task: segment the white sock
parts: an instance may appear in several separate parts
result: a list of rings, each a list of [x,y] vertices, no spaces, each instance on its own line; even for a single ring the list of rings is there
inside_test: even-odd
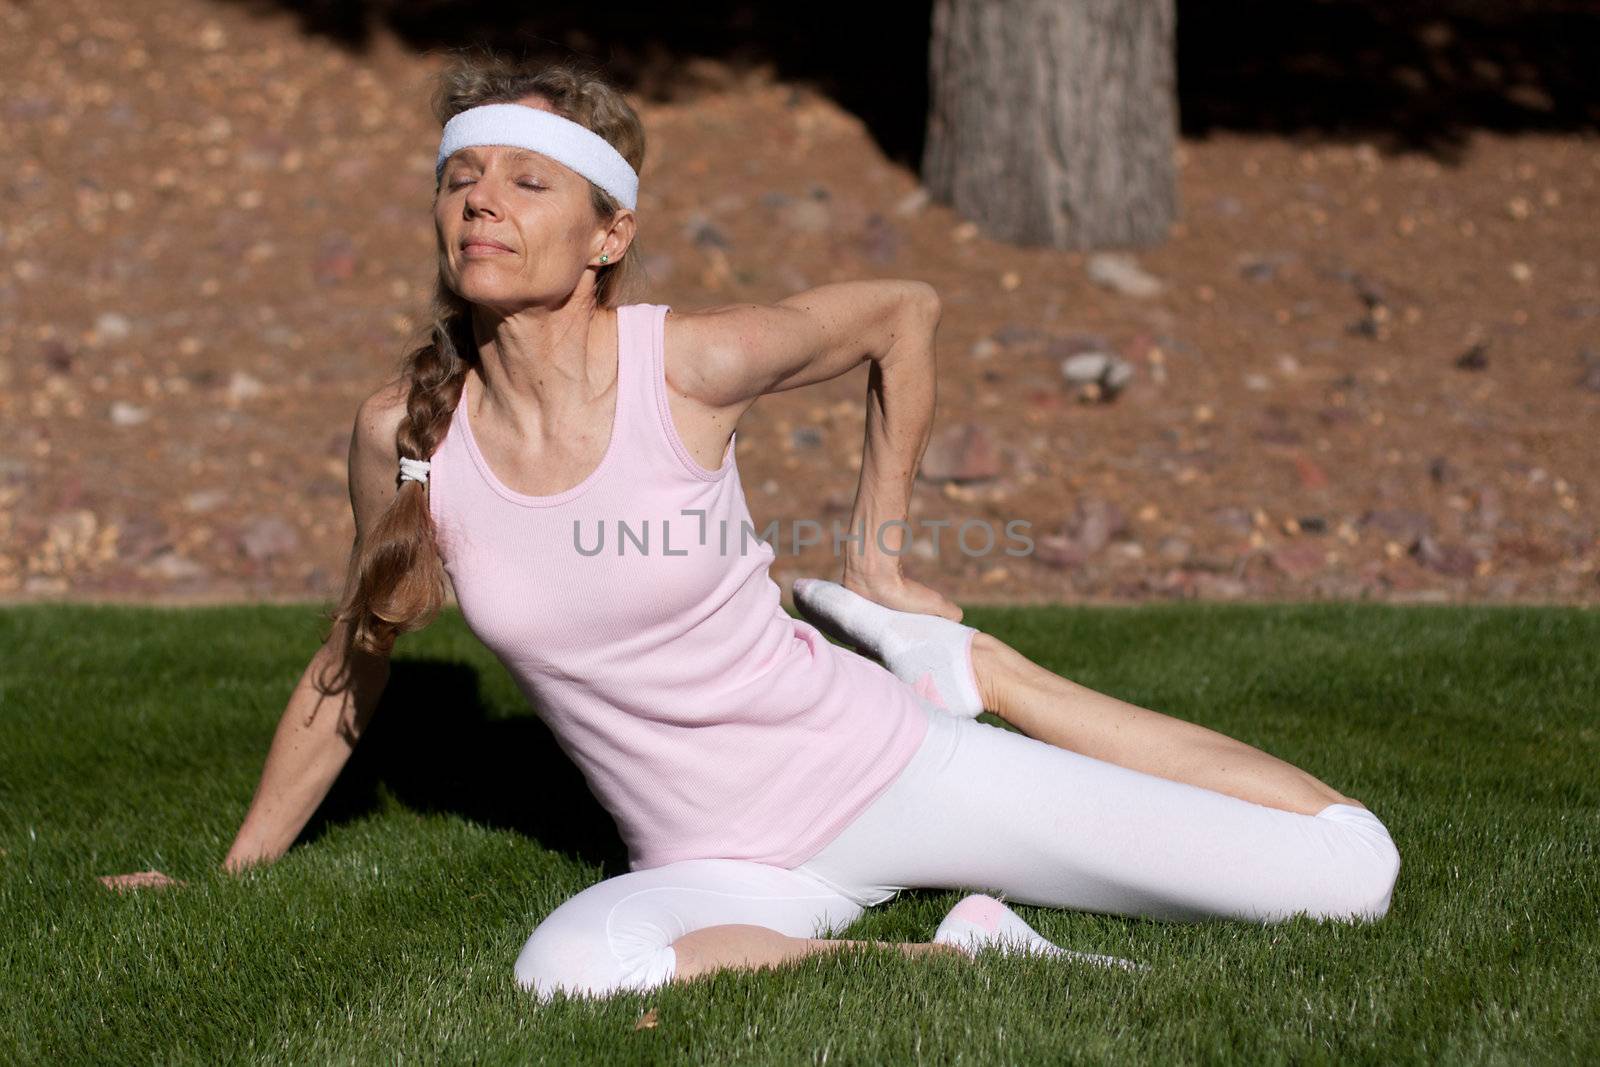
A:
[[[875,603],[834,582],[812,578],[796,578],[792,587],[794,602],[805,619],[835,639],[872,653],[885,667],[936,706],[956,717],[975,718],[984,710],[971,660],[971,644],[977,629],[931,614],[897,611]]]
[[[1066,950],[1048,941],[997,898],[984,894],[970,894],[957,903],[937,928],[933,941],[954,946],[972,956],[992,945],[1007,954],[1018,952],[1074,959],[1103,966],[1143,970],[1142,965],[1120,958]]]

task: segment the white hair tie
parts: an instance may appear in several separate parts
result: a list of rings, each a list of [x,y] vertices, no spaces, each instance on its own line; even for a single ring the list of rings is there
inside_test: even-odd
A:
[[[497,103],[471,107],[453,116],[444,127],[436,161],[436,182],[442,174],[447,159],[461,148],[484,145],[516,146],[534,151],[567,166],[610,194],[626,208],[636,209],[639,176],[625,158],[605,139],[583,125],[546,110],[521,104]]]
[[[401,457],[399,461],[400,471],[400,481],[413,480],[427,484],[431,461],[414,459],[407,457]]]

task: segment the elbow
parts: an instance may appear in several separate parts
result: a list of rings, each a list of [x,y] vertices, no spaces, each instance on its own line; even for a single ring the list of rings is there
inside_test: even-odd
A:
[[[936,289],[931,284],[918,280],[903,280],[902,308],[919,321],[935,325],[939,322],[942,314],[942,301]]]

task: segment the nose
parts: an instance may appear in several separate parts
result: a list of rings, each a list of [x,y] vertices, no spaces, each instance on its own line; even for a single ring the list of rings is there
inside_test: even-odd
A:
[[[484,214],[498,217],[498,192],[490,186],[496,184],[489,180],[486,174],[473,181],[464,198],[464,211],[468,218]]]

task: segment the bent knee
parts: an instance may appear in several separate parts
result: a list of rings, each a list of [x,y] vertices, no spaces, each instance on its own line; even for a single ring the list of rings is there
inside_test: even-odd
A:
[[[675,971],[675,953],[671,946],[648,943],[620,947],[603,929],[562,928],[546,921],[529,936],[514,965],[515,982],[542,1000],[559,993],[574,996],[604,997],[620,991],[649,989],[670,979]]]
[[[1319,911],[1311,913],[1314,918],[1372,922],[1382,918],[1389,912],[1401,862],[1398,849],[1385,833],[1365,837],[1355,855],[1345,860],[1331,878],[1334,891]]]

